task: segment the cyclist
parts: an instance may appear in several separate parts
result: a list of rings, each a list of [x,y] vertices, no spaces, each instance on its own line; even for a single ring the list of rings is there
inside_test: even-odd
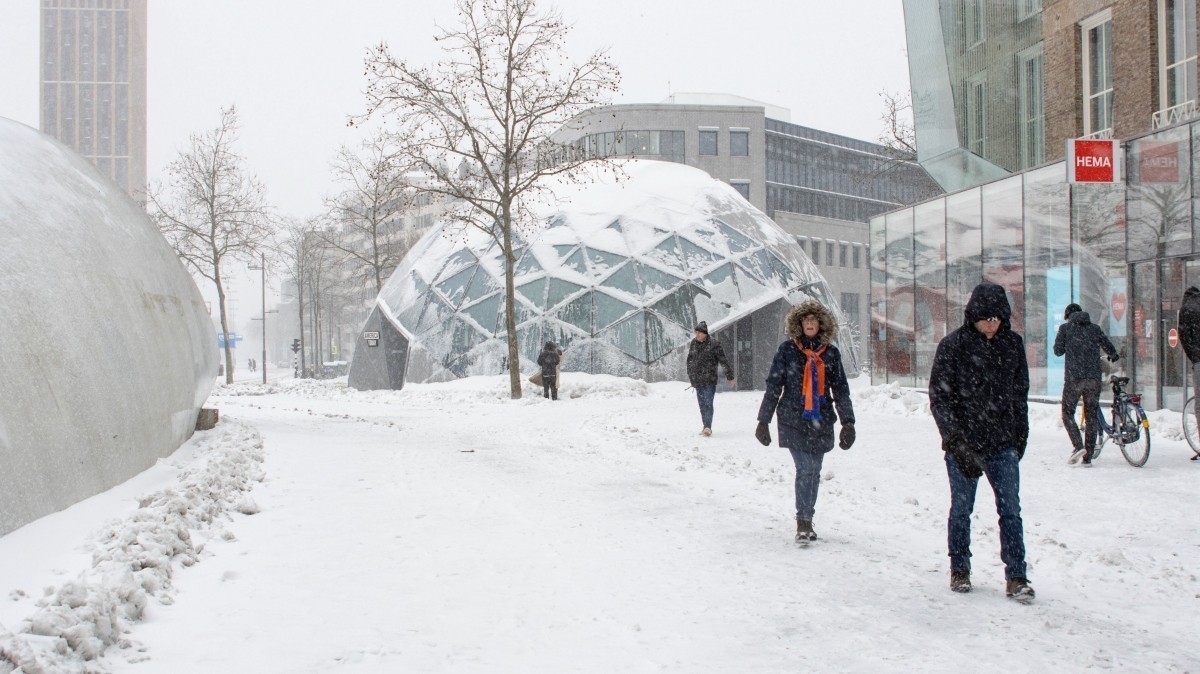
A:
[[[1106,354],[1110,362],[1116,362],[1119,357],[1117,351],[1109,339],[1098,326],[1090,321],[1090,316],[1079,304],[1071,303],[1065,309],[1064,318],[1068,321],[1059,327],[1053,348],[1055,356],[1065,356],[1064,384],[1061,399],[1062,422],[1074,449],[1067,462],[1074,465],[1082,459],[1084,465],[1090,465],[1093,459],[1099,429],[1098,420],[1102,372],[1100,357],[1101,349]],[[1081,432],[1075,420],[1075,412],[1081,396],[1083,400],[1086,436],[1081,438]]]
[[[1180,343],[1192,367],[1192,378],[1193,390],[1196,391],[1194,412],[1200,423],[1200,290],[1195,286],[1190,286],[1184,293],[1183,299],[1178,316]],[[1198,454],[1193,460],[1200,457]]]

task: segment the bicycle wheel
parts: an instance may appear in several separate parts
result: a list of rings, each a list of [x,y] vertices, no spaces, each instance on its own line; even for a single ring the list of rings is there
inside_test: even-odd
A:
[[[1198,426],[1194,410],[1195,397],[1191,396],[1184,405],[1182,413],[1182,426],[1185,437],[1190,447],[1197,456],[1200,456],[1200,426]]]
[[[1122,441],[1127,441],[1119,445],[1122,453],[1128,462],[1135,467],[1142,467],[1147,462],[1150,452],[1150,437],[1148,424],[1144,424],[1145,416],[1141,410],[1135,408],[1127,407],[1122,413],[1117,432],[1117,437]]]

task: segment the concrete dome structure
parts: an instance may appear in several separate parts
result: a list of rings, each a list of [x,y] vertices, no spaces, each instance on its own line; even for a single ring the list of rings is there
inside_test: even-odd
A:
[[[201,294],[171,248],[145,213],[117,186],[77,153],[29,127],[0,117],[0,297],[0,368],[5,380],[0,393],[0,535],[119,484],[175,450],[194,432],[198,411],[214,384],[217,365],[214,330]]]
[[[683,357],[697,321],[706,321],[711,332],[748,337],[740,348],[725,338],[727,352],[758,373],[746,382],[761,382],[783,334],[783,316],[790,304],[815,297],[841,315],[818,271],[795,241],[730,187],[697,169],[675,163],[630,160],[621,179],[605,173],[581,183],[560,182],[552,186],[553,202],[539,208],[540,229],[516,243],[517,329],[523,370],[530,370],[545,341],[553,341],[567,351],[563,369],[661,380],[685,378]],[[379,337],[373,346],[360,334],[348,380],[357,388],[401,388],[406,381],[424,382],[503,372],[508,364],[503,308],[503,252],[488,235],[443,224],[432,229],[405,258],[384,287],[363,332]],[[857,363],[846,363],[849,371],[857,371]]]

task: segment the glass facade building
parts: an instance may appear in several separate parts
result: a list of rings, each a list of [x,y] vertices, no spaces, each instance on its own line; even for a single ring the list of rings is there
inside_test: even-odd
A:
[[[566,350],[563,370],[636,377],[650,381],[687,380],[684,359],[696,322],[703,320],[725,348],[737,374],[738,388],[751,389],[764,380],[773,356],[784,336],[783,318],[792,305],[810,298],[823,302],[846,327],[836,298],[798,243],[729,186],[713,180],[706,172],[676,163],[639,160],[628,163],[620,180],[607,174],[579,183],[565,182],[552,186],[553,197],[538,215],[540,224],[523,230],[514,243],[515,318],[522,369],[528,372],[546,340]],[[426,382],[505,372],[507,365],[504,253],[494,236],[447,221],[424,237],[389,278],[356,346],[349,382],[354,388],[401,388],[405,382]],[[852,330],[838,330],[847,371],[858,372]]]
[[[1200,282],[1200,197],[1194,177],[1200,166],[1200,123],[1191,123],[1124,141],[1124,184],[1070,184],[1064,163],[1057,162],[871,219],[872,378],[875,383],[896,382],[906,386],[927,386],[933,353],[941,337],[963,324],[963,307],[974,285],[986,280],[1006,287],[1014,311],[1012,327],[1024,336],[1031,372],[1031,395],[1057,397],[1061,392],[1063,362],[1052,354],[1053,340],[1068,302],[1078,302],[1115,343],[1123,358],[1111,368],[1131,375],[1148,409],[1179,409],[1186,396],[1189,368],[1181,348],[1171,342],[1184,289]]]

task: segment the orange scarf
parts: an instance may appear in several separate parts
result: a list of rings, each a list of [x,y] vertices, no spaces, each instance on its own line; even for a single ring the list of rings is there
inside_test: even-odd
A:
[[[821,357],[828,345],[823,344],[815,350],[805,348],[797,338],[794,343],[807,358],[804,370],[802,389],[805,405],[802,418],[808,420],[819,420],[821,416],[821,407],[825,401],[825,380],[826,368]]]

